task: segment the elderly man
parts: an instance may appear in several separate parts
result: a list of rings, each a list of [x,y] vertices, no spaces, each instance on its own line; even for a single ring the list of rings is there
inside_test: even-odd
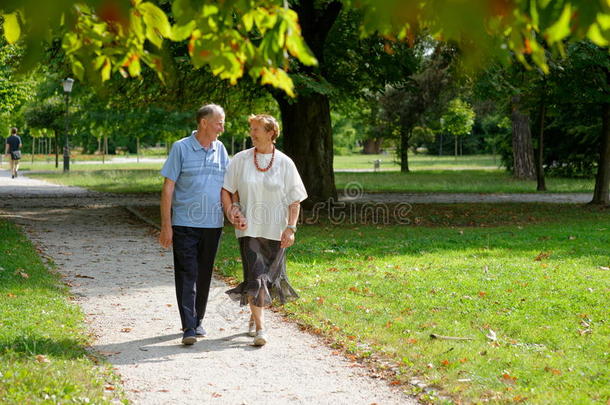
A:
[[[194,345],[198,336],[202,337],[207,334],[201,323],[205,314],[214,262],[218,247],[223,224],[223,213],[220,202],[221,189],[226,168],[229,162],[228,153],[218,137],[224,130],[225,111],[219,105],[209,104],[200,108],[196,115],[198,127],[190,136],[175,142],[160,173],[165,177],[161,197],[161,233],[159,239],[160,245],[166,248],[173,244],[176,292],[183,333],[182,343],[186,345]]]

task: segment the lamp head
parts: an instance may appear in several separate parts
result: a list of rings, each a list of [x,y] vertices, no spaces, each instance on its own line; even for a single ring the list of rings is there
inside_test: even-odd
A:
[[[65,93],[71,93],[74,81],[74,79],[67,77],[69,78],[64,79],[62,83],[63,85],[63,89]]]

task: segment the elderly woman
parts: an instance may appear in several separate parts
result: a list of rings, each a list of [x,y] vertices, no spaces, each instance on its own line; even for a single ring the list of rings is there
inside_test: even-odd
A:
[[[285,250],[294,244],[300,204],[308,195],[294,163],[289,157],[275,148],[275,141],[279,135],[279,125],[273,116],[262,114],[249,116],[250,134],[254,147],[236,154],[231,161],[226,171],[222,194],[223,206],[228,219],[235,226],[241,254],[244,277],[244,281],[235,288],[227,291],[230,297],[244,305],[249,304],[251,311],[249,326],[249,335],[254,337],[254,346],[264,346],[268,339],[265,332],[263,308],[268,306],[275,300],[283,304],[287,301],[297,299],[298,295],[290,285],[286,273]]]

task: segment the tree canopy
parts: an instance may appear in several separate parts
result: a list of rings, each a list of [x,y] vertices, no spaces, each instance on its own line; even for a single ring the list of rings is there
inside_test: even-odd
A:
[[[34,0],[10,0],[0,6],[6,40],[12,44],[24,38],[28,55],[33,59],[42,48],[41,39],[59,37],[75,75],[82,80],[86,77],[94,81],[107,81],[114,71],[126,76],[140,76],[143,62],[157,72],[162,80],[166,72],[164,41],[187,41],[190,60],[195,67],[209,66],[214,74],[233,83],[247,72],[253,78],[282,89],[290,95],[294,94],[287,58],[294,57],[305,65],[315,65],[317,60],[303,39],[297,15],[287,4],[293,7],[299,3],[274,0],[229,0],[220,2],[205,0],[92,0],[41,2]],[[342,0],[342,7],[361,11],[363,16],[360,31],[362,36],[380,33],[389,41],[405,41],[412,44],[417,33],[424,29],[438,38],[459,43],[462,52],[468,60],[479,61],[483,55],[509,56],[512,52],[525,65],[533,63],[548,72],[545,51],[537,39],[542,38],[555,52],[564,53],[565,39],[586,37],[599,46],[610,45],[610,4],[606,1],[574,0],[475,0],[464,2],[445,0],[424,1],[416,0]]]

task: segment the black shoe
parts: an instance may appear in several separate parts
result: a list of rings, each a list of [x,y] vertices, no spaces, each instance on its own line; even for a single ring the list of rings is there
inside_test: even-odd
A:
[[[12,179],[16,178],[15,177],[15,175],[12,175]]]
[[[182,342],[183,345],[192,345],[197,342],[196,336],[195,329],[189,328],[188,330],[187,328],[183,335]]]

